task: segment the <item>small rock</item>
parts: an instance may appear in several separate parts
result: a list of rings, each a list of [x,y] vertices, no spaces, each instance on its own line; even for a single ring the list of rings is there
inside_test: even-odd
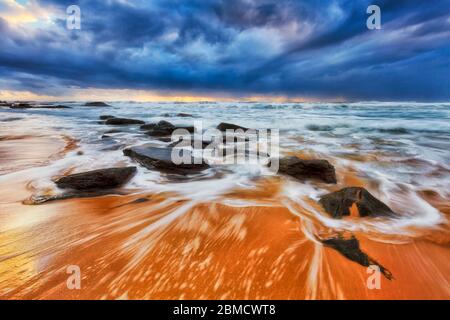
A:
[[[193,115],[185,113],[179,113],[175,116],[180,117],[193,117]]]
[[[125,195],[126,193],[122,191],[116,190],[88,190],[84,191],[71,191],[60,194],[54,195],[32,195],[30,198],[23,201],[23,204],[28,205],[39,205],[43,204],[47,202],[62,200],[72,199],[77,198],[91,198],[103,196],[108,195]]]
[[[141,124],[145,124],[145,122],[141,120],[124,118],[117,118],[113,117],[106,120],[105,124],[108,125],[126,125]]]
[[[190,158],[189,163],[175,164],[172,160],[172,153],[175,148],[163,148],[140,146],[142,147],[134,147],[123,150],[124,155],[133,158],[142,165],[150,169],[157,169],[164,172],[175,173],[185,175],[198,172],[206,169],[210,166],[201,159],[195,159],[189,150],[183,150],[183,152],[187,152],[188,157]]]
[[[356,214],[362,217],[370,216],[372,217],[383,216],[394,217],[398,215],[389,208],[389,207],[369,193],[366,189],[358,187],[349,187],[336,192],[335,192],[322,196],[319,202],[328,214],[329,213],[333,218],[340,218],[343,216],[348,216],[352,214]]]
[[[368,267],[372,265],[378,266],[383,274],[387,279],[392,280],[393,276],[391,272],[387,269],[371,258],[365,253],[360,249],[359,241],[353,235],[351,238],[347,239],[341,236],[338,237],[324,240],[321,242],[326,246],[330,247],[338,251],[344,256],[350,260],[355,262],[363,266]]]
[[[240,129],[245,131],[249,129],[238,125],[227,123],[220,123],[217,127],[217,129],[221,131],[232,130],[236,130]]]
[[[14,103],[10,105],[10,108],[13,109],[23,109],[32,108],[33,106],[28,103]]]
[[[106,130],[105,134],[111,134],[123,132],[117,129],[112,129],[107,131]]]
[[[146,133],[147,135],[159,137],[164,136],[170,136],[173,132],[174,131],[178,129],[182,129],[186,130],[190,133],[193,133],[196,129],[192,126],[176,126],[164,120],[161,120],[161,121],[155,124],[149,124],[141,126],[140,128],[144,130],[148,130]]]
[[[107,120],[111,119],[116,117],[115,116],[109,115],[102,115],[98,118],[101,120]]]
[[[327,160],[318,159],[310,160],[304,160],[294,156],[282,158],[279,161],[279,172],[293,177],[299,180],[318,180],[327,183],[331,183],[335,184],[337,182],[336,178],[335,169]]]
[[[81,173],[66,176],[54,181],[59,188],[67,188],[79,190],[87,190],[119,187],[130,179],[136,173],[136,167],[121,167],[119,168],[114,168],[102,169]]]
[[[84,107],[85,106],[94,106],[92,107],[99,106],[111,106],[103,102],[95,101],[97,102],[89,102],[85,103]]]

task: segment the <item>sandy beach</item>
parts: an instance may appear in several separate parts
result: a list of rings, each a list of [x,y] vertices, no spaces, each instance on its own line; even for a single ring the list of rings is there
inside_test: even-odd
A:
[[[63,130],[37,130],[43,123],[38,120],[23,119],[6,123],[0,133],[0,299],[450,299],[450,229],[448,223],[450,211],[448,199],[432,191],[417,193],[423,200],[438,211],[442,218],[441,222],[429,227],[420,227],[414,224],[384,233],[369,220],[362,222],[360,217],[344,217],[343,222],[348,230],[339,225],[332,229],[315,211],[326,214],[317,202],[301,194],[301,201],[293,202],[283,196],[286,188],[292,188],[291,181],[282,176],[260,177],[251,187],[237,186],[228,189],[212,200],[195,201],[187,195],[163,188],[159,191],[133,186],[123,189],[123,194],[53,201],[40,205],[28,205],[27,200],[38,191],[42,194],[53,192],[48,179],[84,170],[66,164],[50,167],[81,150],[84,144],[79,137],[70,136]],[[381,290],[367,289],[367,268],[347,258],[321,241],[339,233],[350,233],[359,240],[361,250],[389,270],[393,279],[381,278]],[[374,182],[361,176],[356,170],[337,166],[338,184],[329,186],[317,185],[331,192],[350,185],[376,190]],[[78,265],[82,271],[81,290],[69,290],[66,284],[69,265]],[[292,151],[300,158],[314,157],[314,151]],[[117,166],[123,166],[125,160],[112,162]],[[358,163],[371,160],[358,158]],[[377,157],[361,153],[361,157]]]

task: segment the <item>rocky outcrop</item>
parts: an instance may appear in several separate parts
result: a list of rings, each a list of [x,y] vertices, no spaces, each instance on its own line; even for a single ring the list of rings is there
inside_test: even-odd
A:
[[[337,182],[336,178],[335,169],[327,160],[318,159],[314,160],[304,160],[294,156],[279,159],[279,173],[285,174],[293,177],[297,179],[302,181],[309,180],[315,180],[327,183],[331,183],[335,184]]]
[[[232,130],[236,130],[240,129],[245,131],[249,129],[238,125],[227,123],[221,122],[217,127],[217,129],[221,131]]]
[[[349,187],[338,191],[322,196],[319,202],[328,214],[329,213],[333,218],[340,218],[343,216],[356,215],[362,217],[368,216],[373,217],[383,216],[392,217],[397,216],[397,214],[391,210],[388,206],[369,193],[366,189],[358,187]]]
[[[145,124],[145,122],[141,120],[125,118],[118,118],[114,117],[106,120],[105,123],[107,125],[128,125],[141,124]]]
[[[134,147],[123,150],[124,155],[129,156],[147,168],[152,169],[156,169],[165,172],[185,175],[195,173],[206,169],[210,166],[201,159],[196,159],[189,150],[183,150],[184,154],[188,160],[187,163],[175,164],[172,158],[172,152],[180,153],[180,149],[168,148],[162,148],[142,146],[138,147]]]
[[[60,188],[64,189],[89,190],[115,188],[122,185],[130,179],[136,173],[136,167],[121,167],[119,168],[114,168],[102,169],[86,172],[65,176],[55,181],[56,185]]]
[[[97,101],[93,102],[88,102],[84,104],[84,106],[95,107],[105,107],[110,106],[110,105],[103,102]]]

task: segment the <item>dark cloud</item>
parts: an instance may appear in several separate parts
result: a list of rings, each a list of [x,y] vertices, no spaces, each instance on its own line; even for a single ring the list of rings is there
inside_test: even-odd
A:
[[[94,88],[172,90],[200,93],[226,92],[233,95],[273,94],[325,98],[342,97],[354,100],[364,99],[379,100],[450,100],[450,0],[380,0],[376,2],[382,9],[382,30],[370,31],[366,28],[367,8],[373,2],[368,0],[212,0],[94,1],[90,0],[70,1],[43,0],[37,2],[40,8],[60,15],[50,24],[43,22],[27,24],[8,23],[8,17],[0,12],[0,29],[3,44],[0,48],[0,69],[1,85],[14,90],[24,89],[47,94],[61,93],[67,88]],[[67,30],[63,15],[68,5],[79,4],[82,14],[82,30]]]

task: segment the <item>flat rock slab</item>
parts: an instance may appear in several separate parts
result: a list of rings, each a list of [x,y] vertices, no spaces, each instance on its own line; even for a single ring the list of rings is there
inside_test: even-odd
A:
[[[95,106],[105,107],[110,106],[110,105],[103,102],[95,101],[97,102],[88,102],[84,104],[84,106],[88,106],[97,107]]]
[[[112,118],[106,119],[105,124],[108,125],[126,125],[141,124],[145,124],[145,122],[141,120],[124,118],[118,118],[114,117]]]
[[[205,163],[202,159],[195,159],[189,150],[177,148],[163,148],[140,146],[142,147],[134,147],[123,150],[124,155],[131,157],[145,167],[151,169],[157,169],[164,172],[175,173],[185,175],[199,172],[209,168],[209,165]],[[172,161],[172,152],[179,154],[180,151],[184,152],[184,155],[188,155],[189,160],[188,163],[176,164]],[[199,162],[201,163],[195,163],[195,161]]]
[[[369,216],[372,217],[378,217],[383,216],[392,217],[399,216],[394,212],[385,204],[369,193],[366,189],[358,187],[350,187],[322,196],[319,202],[328,214],[329,213],[333,218],[341,218],[342,216],[357,215],[363,217]]]
[[[136,167],[122,167],[118,168],[114,168],[102,169],[86,172],[65,176],[55,181],[56,185],[60,188],[64,189],[68,188],[78,190],[90,190],[119,187],[129,180],[136,172]]]
[[[337,182],[336,178],[335,169],[333,165],[332,165],[326,160],[319,159],[315,160],[304,160],[294,156],[287,157],[279,159],[279,173],[285,174],[293,177],[299,180],[317,180],[322,182],[335,184]]]

